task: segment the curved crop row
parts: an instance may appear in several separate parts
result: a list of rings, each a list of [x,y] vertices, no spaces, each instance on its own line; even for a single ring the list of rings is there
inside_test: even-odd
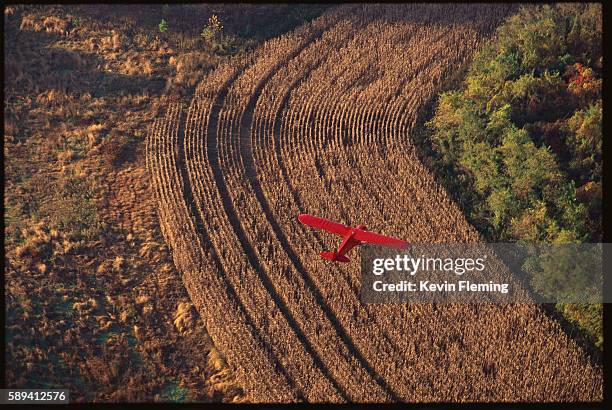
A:
[[[252,321],[237,298],[234,289],[225,281],[223,268],[195,225],[193,215],[186,203],[184,193],[184,179],[179,170],[179,155],[178,142],[180,111],[179,106],[171,105],[164,117],[153,124],[147,140],[147,167],[156,196],[162,231],[166,239],[172,246],[174,262],[181,272],[190,296],[200,311],[208,313],[202,317],[215,343],[221,346],[237,346],[229,358],[234,364],[241,363],[237,368],[239,378],[249,381],[249,394],[256,400],[266,397],[272,401],[297,401],[296,393],[253,327]]]
[[[407,5],[349,5],[336,7],[309,24],[265,44],[246,58],[221,66],[209,74],[198,87],[183,125],[174,106],[148,137],[147,160],[158,200],[163,231],[187,286],[217,345],[224,351],[253,401],[506,401],[599,400],[602,395],[602,373],[538,306],[396,304],[364,305],[359,298],[359,263],[337,265],[318,258],[318,251],[336,248],[340,238],[311,230],[296,222],[297,213],[311,213],[350,224],[367,223],[370,229],[416,242],[478,242],[482,240],[419,160],[410,138],[428,101],[453,82],[475,51],[514,6],[510,5],[411,4]],[[500,264],[498,275],[507,275],[507,269]],[[347,256],[358,258],[356,249]]]

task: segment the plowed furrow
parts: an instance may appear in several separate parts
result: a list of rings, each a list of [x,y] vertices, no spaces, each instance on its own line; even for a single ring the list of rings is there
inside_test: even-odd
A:
[[[258,179],[250,177],[249,182],[262,209],[283,249],[306,284],[307,290],[312,293],[336,331],[352,353],[366,370],[373,380],[377,380],[378,376],[368,361],[354,344],[351,336],[345,329],[336,316],[333,309],[326,303],[317,286],[312,279],[291,246],[279,225]],[[251,96],[253,96],[247,107],[243,116],[243,122],[240,127],[241,133],[240,141],[243,142],[240,151],[243,156],[243,163],[246,169],[246,176],[257,176],[257,171],[254,164],[253,149],[247,134],[253,127],[253,115],[256,102],[260,95],[263,88],[275,72],[273,70],[264,80]],[[378,382],[395,401],[397,396],[384,380],[378,380]]]
[[[294,276],[291,270],[279,270],[277,266],[264,272],[262,268],[261,275],[265,283],[269,280],[264,276],[271,275],[269,292],[274,293],[277,301],[288,308],[285,315],[295,315],[296,321],[299,327],[296,331],[301,333],[303,328],[310,340],[314,340],[313,355],[320,354],[325,364],[333,366],[332,371],[345,387],[352,400],[380,400],[385,398],[384,394],[378,396],[375,392],[375,386],[367,386],[374,381],[365,378],[358,383],[354,383],[366,375],[359,375],[364,371],[346,346],[342,346],[342,340],[338,339],[338,335],[334,335],[333,328],[326,330],[326,322],[324,312],[313,297],[299,276]],[[240,181],[245,179],[239,175],[232,175],[239,167],[240,163],[244,163],[243,157],[237,160],[234,144],[226,143],[225,146],[229,147],[228,151],[221,155],[220,168],[231,170],[229,175],[225,175],[227,185],[232,187],[234,196],[241,191]],[[231,103],[240,100],[239,94],[230,103],[226,103],[225,116],[221,112],[222,117],[228,125],[218,133],[221,137],[233,135],[240,129],[238,118],[235,109],[231,109]],[[249,201],[254,196],[253,192],[247,192],[240,197],[245,201]],[[300,302],[294,299],[299,294],[301,303],[312,306],[306,310],[299,308]],[[246,214],[241,217],[241,221],[252,219],[255,216]],[[280,257],[268,256],[281,263],[287,257]],[[246,243],[242,244],[259,253],[257,248]],[[287,274],[291,274],[294,279],[298,279],[297,283],[293,280],[288,281]],[[253,208],[250,206],[243,206],[238,212]],[[274,285],[283,293],[275,294]],[[252,226],[256,231],[259,226]],[[325,341],[324,335],[330,336]],[[228,161],[225,165],[222,161]],[[366,391],[369,396],[365,396]]]
[[[186,148],[186,155],[194,160],[187,160],[190,175],[197,187],[195,197],[204,218],[209,224],[216,224],[219,231],[213,237],[213,243],[224,255],[226,266],[234,266],[239,272],[227,271],[228,280],[236,287],[248,310],[255,319],[256,325],[266,342],[275,352],[286,371],[299,389],[305,400],[314,401],[331,400],[342,400],[331,382],[324,377],[309,354],[304,349],[287,321],[262,284],[252,265],[259,267],[258,260],[247,260],[242,252],[235,253],[234,250],[245,250],[244,245],[236,235],[229,219],[217,204],[229,197],[227,191],[219,190],[207,190],[206,186],[216,185],[215,175],[219,178],[219,168],[216,152],[210,149],[204,152],[203,148],[211,144],[209,136],[218,126],[216,119],[221,108],[225,92],[231,81],[220,90],[209,114],[211,121],[207,122],[194,118],[194,127],[189,133],[193,141]]]
[[[339,315],[336,319],[340,322],[344,329],[349,329],[351,337],[356,337],[359,348],[372,364],[372,371],[383,376],[383,380],[388,379],[391,384],[390,389],[401,391],[409,387],[408,381],[394,370],[401,352],[394,349],[389,343],[388,339],[381,335],[376,325],[362,314],[362,307],[356,297],[343,299],[342,295],[351,295],[351,289],[345,289],[340,272],[332,267],[329,272],[315,277],[312,284],[323,291],[321,300],[330,300],[329,311]],[[301,72],[299,78],[292,80],[284,75],[273,78],[273,84],[285,84],[293,82],[293,87],[282,91],[271,87],[264,99],[267,100],[267,95],[273,95],[277,97],[277,107],[263,104],[255,117],[259,119],[254,132],[257,136],[258,130],[273,132],[273,141],[269,144],[264,143],[255,151],[259,151],[257,166],[259,175],[266,175],[262,183],[266,198],[276,199],[279,190],[286,192],[285,187],[292,187],[286,176],[286,171],[280,158],[280,145],[276,141],[280,136],[280,118],[291,90],[300,81],[308,79],[307,75]],[[276,212],[271,217],[280,221],[283,226],[297,225],[295,221],[295,215],[303,210],[297,208],[283,208],[288,211],[280,214]],[[306,242],[309,235],[305,234],[303,226],[295,226],[295,230],[302,233],[300,241],[294,243],[295,235],[288,235],[290,247],[298,249]],[[279,167],[284,178],[282,183],[264,184],[265,181],[272,180],[272,175],[279,172]],[[283,209],[281,205],[293,203],[279,198],[274,207],[268,207],[272,211],[276,209]],[[316,255],[315,249],[321,249],[322,244],[320,241],[317,246],[309,248],[307,252]],[[314,63],[309,63],[301,60],[294,64],[304,67]],[[309,271],[313,271],[313,266],[302,266]],[[387,357],[395,357],[395,362],[388,362]],[[274,164],[270,163],[269,158],[279,159]],[[275,156],[270,155],[270,148],[274,148]],[[300,261],[297,255],[293,255],[294,260]],[[335,302],[340,302],[340,306],[334,306]],[[354,293],[358,294],[358,289],[354,288]],[[377,340],[376,344],[372,344],[372,340]],[[257,137],[252,139],[257,142]],[[288,71],[292,68],[290,64]]]
[[[248,391],[255,402],[266,396],[273,401],[295,401],[293,390],[282,375],[282,371],[261,342],[253,328],[251,320],[246,316],[231,287],[224,280],[222,265],[210,260],[211,255],[206,253],[206,244],[198,241],[199,236],[192,221],[192,215],[185,203],[183,179],[178,172],[178,150],[177,137],[180,112],[178,107],[171,106],[164,118],[155,122],[147,140],[147,168],[155,189],[162,231],[166,239],[171,245],[176,266],[181,271],[191,298],[203,314],[203,319],[215,343],[238,346],[253,346],[249,349],[239,348],[231,351],[227,359],[239,369],[237,376],[250,386]]]

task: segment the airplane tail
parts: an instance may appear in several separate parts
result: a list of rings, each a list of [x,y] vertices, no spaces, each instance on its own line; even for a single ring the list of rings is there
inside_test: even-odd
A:
[[[324,258],[331,261],[345,262],[349,262],[349,260],[346,256],[342,255],[339,255],[334,252],[321,252],[320,255]]]

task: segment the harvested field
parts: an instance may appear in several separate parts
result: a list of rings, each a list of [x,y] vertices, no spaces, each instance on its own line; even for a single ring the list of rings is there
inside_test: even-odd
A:
[[[425,105],[454,80],[482,42],[488,38],[513,5],[340,5],[289,34],[270,40],[246,57],[222,64],[201,81],[188,108],[172,103],[153,125],[147,142],[147,166],[156,197],[161,228],[187,289],[216,346],[224,353],[251,402],[534,401],[595,401],[603,398],[602,372],[540,307],[529,305],[364,305],[359,299],[359,264],[335,265],[318,258],[318,251],[336,246],[335,238],[308,230],[297,222],[297,214],[306,212],[351,224],[364,223],[371,229],[413,242],[476,242],[482,240],[420,162],[410,139]]]

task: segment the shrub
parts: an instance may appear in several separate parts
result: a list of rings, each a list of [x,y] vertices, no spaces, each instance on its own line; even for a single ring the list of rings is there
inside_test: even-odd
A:
[[[207,41],[211,42],[217,39],[220,35],[223,27],[217,15],[213,14],[209,19],[201,34],[203,38]]]
[[[163,19],[162,18],[158,26],[160,33],[164,33],[167,32],[168,28],[168,26],[167,22]]]

